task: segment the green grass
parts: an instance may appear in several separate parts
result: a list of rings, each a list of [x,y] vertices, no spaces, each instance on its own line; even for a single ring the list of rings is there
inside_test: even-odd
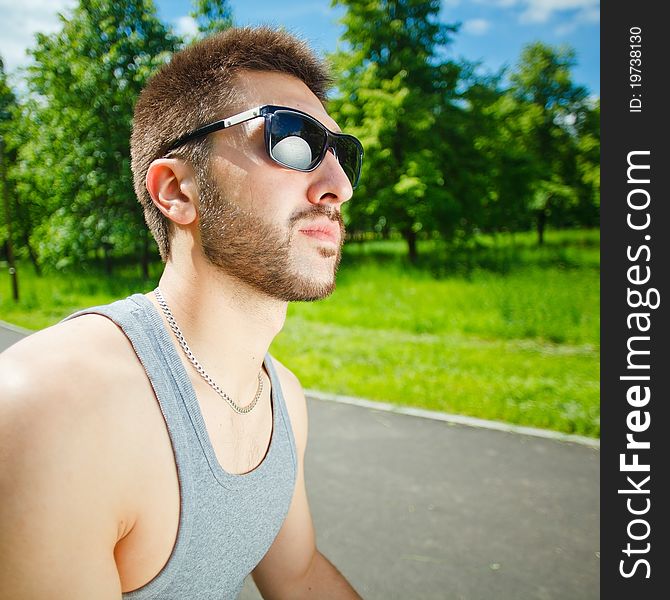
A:
[[[598,383],[598,352],[587,347],[558,347],[533,342],[489,340],[459,335],[416,334],[355,326],[349,328],[292,318],[273,344],[273,351],[277,357],[291,365],[305,387],[455,413],[594,436],[599,433]]]
[[[31,265],[27,263],[19,264],[17,269],[19,282],[20,302],[16,303],[12,300],[10,280],[6,265],[0,264],[0,319],[29,329],[36,330],[52,325],[73,312],[82,308],[106,303],[139,292],[147,292],[155,287],[160,275],[161,264],[152,264],[150,270],[151,278],[148,282],[140,276],[136,266],[114,268],[112,277],[106,276],[101,269],[92,267],[82,269],[59,272],[47,272],[40,277],[36,276]]]
[[[597,437],[599,433],[599,240],[598,231],[548,232],[545,247],[537,248],[532,233],[478,238],[467,248],[454,249],[429,240],[421,244],[419,265],[411,266],[404,257],[405,249],[401,241],[369,242],[346,246],[335,293],[323,302],[291,304],[286,325],[271,347],[271,352],[297,374],[306,388],[332,392]],[[103,278],[98,271],[35,277],[22,265],[22,302],[15,306],[8,296],[10,288],[6,268],[0,271],[0,318],[33,329],[49,325],[78,308],[103,303],[136,292],[152,289],[160,271],[155,264],[150,283],[138,277],[136,266],[115,272],[114,278]]]
[[[329,298],[319,303],[292,305],[289,313],[305,320],[344,327],[363,327],[375,330],[396,331],[414,334],[454,334],[473,335],[488,338],[519,339],[530,338],[548,342],[578,344],[597,344],[599,335],[598,312],[593,310],[599,299],[597,273],[588,269],[580,270],[543,269],[536,267],[521,269],[504,276],[480,270],[473,273],[466,279],[459,277],[436,280],[424,272],[410,270],[394,263],[381,266],[367,264],[360,266],[344,266],[336,292]]]

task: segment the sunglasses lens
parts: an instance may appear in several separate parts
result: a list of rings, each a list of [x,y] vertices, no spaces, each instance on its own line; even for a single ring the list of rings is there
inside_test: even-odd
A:
[[[356,139],[350,136],[342,136],[337,140],[336,149],[337,157],[345,173],[354,188],[356,186],[360,174],[362,163],[362,149]]]
[[[270,131],[270,150],[272,158],[278,162],[288,167],[299,170],[309,170],[315,166],[321,158],[327,138],[326,133],[315,124],[298,114],[285,111],[277,111],[271,120]]]
[[[298,113],[285,110],[276,110],[270,119],[269,132],[269,149],[271,158],[284,166],[301,171],[308,171],[314,169],[320,162],[325,155],[325,148],[328,141],[328,133],[324,127]],[[336,134],[335,151],[338,160],[350,182],[355,188],[360,174],[362,158],[362,147],[356,138],[348,135]]]

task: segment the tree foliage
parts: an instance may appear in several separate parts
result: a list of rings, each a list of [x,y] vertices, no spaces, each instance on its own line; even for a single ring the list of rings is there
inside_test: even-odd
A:
[[[147,263],[148,241],[141,210],[133,192],[130,168],[129,141],[134,101],[152,71],[177,48],[179,42],[158,19],[152,0],[82,0],[69,17],[61,16],[62,30],[50,35],[38,34],[35,47],[31,51],[34,61],[28,71],[29,97],[23,108],[22,144],[14,174],[22,201],[39,206],[40,218],[33,231],[40,258],[59,267],[72,261],[80,261],[101,250],[107,258],[114,251],[125,254],[141,253]]]
[[[487,76],[478,76],[473,66],[469,70],[468,77],[463,79],[461,98],[463,109],[460,119],[447,120],[444,124],[443,135],[450,140],[451,156],[444,162],[449,170],[448,184],[460,200],[463,208],[463,218],[459,231],[465,239],[478,230],[492,231],[525,229],[528,225],[524,203],[529,193],[528,184],[530,179],[531,163],[520,141],[522,134],[527,128],[517,103],[512,100],[501,84],[503,73]]]
[[[11,177],[11,166],[16,164],[20,138],[18,134],[18,129],[21,122],[20,115],[20,109],[16,96],[8,84],[3,62],[0,56],[0,246],[4,250],[3,254],[8,258],[16,252],[12,248],[27,253],[39,274],[39,266],[33,245],[30,241],[31,225],[30,215],[22,204],[18,202],[14,182]]]
[[[4,245],[8,237],[7,219],[8,215],[5,214],[5,207],[9,204],[6,198],[9,191],[6,181],[7,164],[11,161],[8,143],[8,134],[11,130],[11,125],[16,104],[16,99],[14,94],[8,84],[3,61],[0,56],[0,246]]]
[[[366,153],[358,200],[347,207],[351,230],[400,231],[407,240],[411,259],[416,256],[416,236],[438,234],[445,239],[465,239],[477,230],[524,230],[535,222],[541,239],[547,220],[557,225],[597,224],[599,130],[596,112],[584,88],[573,83],[570,72],[576,61],[572,49],[551,47],[538,42],[525,47],[507,88],[502,87],[504,72],[481,76],[476,65],[462,61],[457,63],[440,58],[457,28],[439,22],[440,3],[415,0],[334,0],[332,4],[345,6],[343,42],[331,58],[337,74],[337,94],[329,106],[342,127],[361,137]]]
[[[227,0],[193,0],[193,10],[190,14],[195,20],[198,26],[198,31],[201,36],[205,36],[228,29],[233,24],[232,11]]]
[[[578,162],[580,151],[580,136],[589,118],[588,94],[585,88],[574,83],[571,77],[571,69],[575,63],[574,51],[566,48],[556,48],[537,42],[524,47],[517,68],[511,75],[511,96],[520,108],[519,120],[528,124],[521,140],[532,164],[530,208],[536,215],[538,242],[542,243],[545,224],[550,217],[559,224],[572,209],[580,203],[579,190],[583,181],[580,177]]]
[[[344,44],[331,58],[339,78],[337,84],[338,95],[329,105],[340,125],[360,137],[367,151],[358,202],[350,204],[348,215],[353,229],[373,229],[384,232],[392,228],[401,232],[407,241],[411,258],[416,258],[416,238],[419,231],[436,231],[445,214],[458,211],[453,197],[444,185],[441,144],[434,132],[445,96],[453,94],[459,71],[454,64],[440,59],[439,50],[447,44],[456,28],[440,23],[437,17],[440,6],[439,0],[373,0],[362,2],[355,0],[334,0],[333,4],[346,6],[347,11],[342,20],[345,30],[342,37]]]
[[[16,102],[16,98],[14,93],[9,86],[4,67],[4,61],[0,55],[0,132],[5,133],[7,128],[7,124],[11,119],[11,113]]]

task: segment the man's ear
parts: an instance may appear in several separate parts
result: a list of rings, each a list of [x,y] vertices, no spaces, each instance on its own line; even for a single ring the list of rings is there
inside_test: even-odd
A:
[[[197,205],[198,197],[197,188],[192,168],[182,160],[174,158],[161,158],[153,161],[149,167],[145,181],[147,190],[157,208],[170,220],[181,225],[188,225],[195,221],[197,216]]]

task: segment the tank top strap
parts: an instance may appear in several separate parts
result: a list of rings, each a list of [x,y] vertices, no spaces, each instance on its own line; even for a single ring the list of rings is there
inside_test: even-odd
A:
[[[273,409],[278,412],[278,418],[274,420],[281,425],[280,431],[286,435],[294,469],[297,469],[297,459],[296,448],[293,430],[287,408],[283,391],[274,363],[274,358],[268,353],[264,362],[270,379],[273,392],[272,396],[274,400],[275,405]]]
[[[62,320],[69,320],[88,314],[97,314],[108,318],[120,328],[130,342],[137,357],[144,369],[152,387],[169,431],[177,466],[184,471],[189,458],[191,444],[188,438],[189,428],[185,419],[186,415],[178,393],[184,391],[189,384],[186,373],[178,368],[182,364],[175,364],[180,359],[174,353],[166,352],[165,348],[170,342],[160,317],[156,311],[147,310],[149,302],[142,294],[135,294],[127,298],[105,305],[91,307],[78,311]]]

